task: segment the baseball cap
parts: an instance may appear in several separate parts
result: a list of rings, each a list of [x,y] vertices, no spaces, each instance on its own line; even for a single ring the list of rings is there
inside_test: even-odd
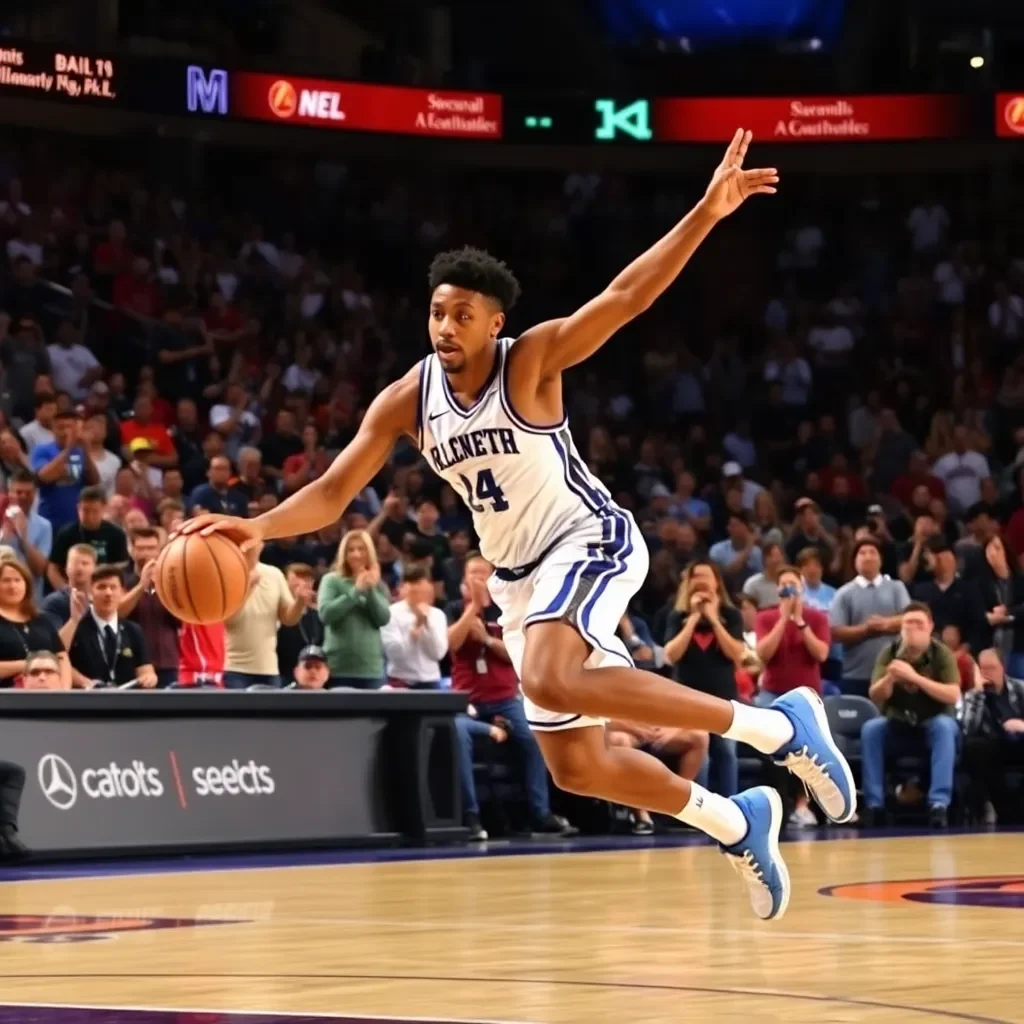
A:
[[[141,436],[133,439],[128,446],[130,451],[134,453],[142,451],[149,451],[155,449],[156,445],[150,438]]]
[[[326,657],[322,648],[317,645],[307,645],[300,651],[298,659],[299,663],[307,661],[314,661],[326,663]]]
[[[726,478],[742,476],[743,470],[740,464],[736,461],[729,461],[724,464],[722,468],[722,475]]]
[[[661,482],[656,482],[651,486],[650,497],[653,498],[666,498],[671,496],[671,493],[667,487]]]

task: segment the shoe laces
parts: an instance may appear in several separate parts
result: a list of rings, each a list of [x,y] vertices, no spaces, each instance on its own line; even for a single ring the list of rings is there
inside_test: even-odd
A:
[[[732,866],[741,877],[748,885],[762,887],[766,887],[763,870],[752,851],[748,850],[741,855],[729,855],[729,860]]]
[[[817,754],[809,755],[807,746],[803,746],[799,751],[791,752],[782,760],[775,763],[788,769],[802,781],[806,787],[812,790],[819,790],[827,783],[834,785],[826,765],[819,762]]]

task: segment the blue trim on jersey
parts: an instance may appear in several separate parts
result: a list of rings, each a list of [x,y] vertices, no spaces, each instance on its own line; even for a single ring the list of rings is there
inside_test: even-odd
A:
[[[421,362],[420,369],[418,387],[417,424],[418,448],[422,452],[424,444],[424,431],[427,396],[427,385],[428,363],[429,357],[425,357]]]
[[[586,559],[581,559],[570,568],[557,595],[548,607],[537,613],[537,615],[551,615],[557,612],[559,613],[577,585],[579,576],[581,571],[587,563]]]
[[[494,361],[488,377],[472,403],[467,407],[462,406],[452,390],[446,374],[438,361],[438,366],[442,380],[442,390],[449,404],[454,412],[463,419],[468,419],[484,399],[497,376],[501,362],[500,344],[496,349]]]
[[[513,408],[508,387],[508,358],[512,339],[502,339],[503,356],[499,384],[499,393],[502,406],[506,414],[514,425],[526,432],[536,434],[551,434],[561,430],[568,424],[568,415],[563,406],[563,417],[559,423],[548,426],[543,426],[531,423],[518,414]]]
[[[579,487],[587,491],[593,503],[599,508],[604,509],[611,499],[603,491],[594,486],[589,471],[578,462],[569,446],[565,446],[565,450],[570,472]]]
[[[568,489],[579,498],[587,509],[597,515],[602,515],[604,508],[605,502],[598,503],[591,498],[572,477],[567,449],[563,446],[556,433],[550,435],[563,467],[564,481]]]
[[[633,662],[630,656],[603,646],[590,630],[589,621],[597,602],[611,580],[625,572],[628,566],[626,559],[633,552],[632,529],[626,515],[616,510],[609,510],[609,516],[614,522],[616,549],[605,552],[611,558],[610,567],[602,573],[602,577],[582,604],[578,616],[578,625],[582,634],[592,645],[608,654],[623,660],[632,668]]]

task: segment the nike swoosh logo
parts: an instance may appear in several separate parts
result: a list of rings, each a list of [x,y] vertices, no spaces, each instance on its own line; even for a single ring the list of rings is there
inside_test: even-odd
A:
[[[440,417],[446,415],[447,412],[443,411],[432,415],[428,418],[428,422],[431,422]]]

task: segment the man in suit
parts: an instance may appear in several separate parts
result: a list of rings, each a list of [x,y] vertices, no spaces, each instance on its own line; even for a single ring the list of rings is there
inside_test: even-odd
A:
[[[156,687],[157,681],[156,672],[147,655],[142,630],[137,623],[121,619],[117,611],[125,596],[122,571],[118,566],[100,565],[93,572],[90,590],[91,606],[82,616],[75,630],[69,652],[74,685],[81,688],[118,687],[134,681],[142,688]]]

